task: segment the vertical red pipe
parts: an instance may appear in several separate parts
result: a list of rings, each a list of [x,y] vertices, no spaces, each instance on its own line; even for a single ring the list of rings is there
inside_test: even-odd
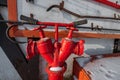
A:
[[[67,38],[71,39],[72,37],[73,30],[71,28],[68,34]]]
[[[58,42],[58,25],[56,23],[55,28],[55,42]]]
[[[48,79],[51,80],[63,80],[63,72],[62,71],[56,72],[54,72],[49,70],[47,71],[48,73]]]
[[[52,66],[56,67],[59,66],[58,63],[59,65],[58,61],[59,51],[59,47],[58,43],[59,45],[58,40],[58,25],[56,23],[55,28],[55,41],[54,45],[55,49],[54,56],[54,60]]]
[[[62,70],[58,71],[52,71],[50,70],[50,66],[47,66],[46,71],[48,74],[48,80],[64,80],[63,76],[65,71],[66,71],[67,67],[67,64],[65,62],[62,68]]]
[[[41,28],[39,32],[41,38],[45,38],[45,35],[43,30]]]

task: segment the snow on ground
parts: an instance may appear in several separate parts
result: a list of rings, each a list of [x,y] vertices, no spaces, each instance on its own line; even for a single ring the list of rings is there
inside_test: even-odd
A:
[[[104,58],[96,60],[92,62],[87,63],[84,67],[84,69],[88,72],[90,72],[91,79],[94,80],[120,80],[120,57],[111,57],[109,58]]]

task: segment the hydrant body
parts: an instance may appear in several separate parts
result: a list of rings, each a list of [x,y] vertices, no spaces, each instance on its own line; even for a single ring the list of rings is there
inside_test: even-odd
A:
[[[59,52],[58,57],[58,65],[57,63],[56,68],[58,67],[62,67],[62,69],[57,71],[53,71],[49,69],[52,69],[50,68],[55,66],[51,65],[54,64],[54,60],[55,54],[54,56],[55,50],[56,48],[52,45],[56,44],[51,42],[53,41],[49,38],[45,37],[46,38],[41,38],[40,40],[36,41],[31,41],[31,40],[27,43],[29,43],[27,47],[28,57],[27,55],[28,59],[33,57],[36,53],[36,51],[38,55],[39,54],[48,62],[48,66],[52,66],[50,67],[47,67],[46,70],[47,74],[48,72],[48,76],[49,80],[63,80],[63,75],[65,71],[66,70],[64,65],[65,61],[70,55],[72,53],[79,55],[82,55],[84,50],[84,40],[80,40],[79,42],[76,42],[71,39],[67,38],[63,38],[61,42],[60,44],[59,42],[58,48],[59,46],[58,52],[59,50],[58,54]]]
[[[60,63],[64,63],[65,61],[73,51],[75,44],[74,40],[73,42],[72,39],[67,38],[63,38],[65,39],[62,39],[60,51],[59,56],[59,61]]]
[[[78,22],[71,23],[69,24],[63,23],[59,23],[43,22],[39,22],[36,24],[46,25],[44,26],[40,26],[40,27],[33,29],[35,30],[39,30],[40,37],[41,39],[37,41],[28,40],[30,41],[28,41],[27,50],[27,55],[28,59],[33,57],[36,54],[40,54],[48,63],[48,67],[47,65],[46,71],[48,74],[48,76],[49,80],[63,80],[63,75],[66,70],[65,60],[70,56],[70,54],[74,53],[78,55],[82,55],[84,50],[84,40],[80,40],[79,42],[76,42],[72,40],[72,34],[74,30],[78,30],[73,26],[76,25],[80,24],[84,24],[87,22],[82,21],[82,22],[80,21]],[[44,33],[45,32],[41,29],[44,28],[49,25],[50,26],[55,26],[55,40],[53,43],[52,40],[49,38],[45,37]],[[63,28],[63,26],[69,29],[70,29],[70,30],[67,37],[62,39],[61,44],[58,40],[58,26],[62,26]]]
[[[53,56],[54,48],[52,42],[50,38],[43,38],[38,41],[37,42],[37,48],[40,55],[50,64],[52,64],[53,60]]]
[[[50,70],[51,67],[47,67],[46,70],[46,71],[48,74],[48,79],[51,80],[63,80],[63,75],[66,70],[66,66],[62,66],[64,67],[61,67],[61,69],[55,70]],[[56,66],[56,68],[57,68],[57,67]]]

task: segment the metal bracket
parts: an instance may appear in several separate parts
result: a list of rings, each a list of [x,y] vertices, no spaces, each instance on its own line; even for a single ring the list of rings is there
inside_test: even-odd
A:
[[[115,17],[104,17],[104,16],[90,16],[90,15],[80,15],[65,8],[64,8],[64,1],[63,1],[58,5],[55,4],[55,5],[52,5],[46,11],[50,11],[52,8],[58,8],[60,11],[63,11],[68,13],[74,16],[80,18],[106,19],[109,20],[110,19],[110,20],[120,20],[120,18],[115,18]],[[103,0],[104,1],[104,0]],[[106,0],[105,1],[106,1]]]

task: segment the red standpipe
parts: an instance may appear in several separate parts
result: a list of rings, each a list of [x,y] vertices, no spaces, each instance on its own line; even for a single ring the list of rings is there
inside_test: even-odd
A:
[[[52,64],[53,62],[53,55],[54,47],[52,43],[52,40],[50,38],[46,37],[45,36],[43,30],[41,29],[46,27],[45,26],[41,26],[33,29],[34,30],[39,30],[40,37],[41,39],[37,41],[32,41],[31,38],[28,42],[27,49],[27,59],[29,59],[33,57],[35,54],[36,56],[36,53],[41,55],[49,64]]]
[[[54,49],[55,50],[54,53],[54,60],[51,66],[54,67],[58,67],[59,65],[58,59],[60,46],[58,40],[58,24],[55,24],[55,36]]]
[[[65,61],[71,54],[72,53],[79,55],[79,56],[83,54],[84,48],[84,40],[81,40],[78,42],[73,41],[72,38],[73,31],[77,31],[77,29],[72,27],[70,28],[68,29],[70,29],[68,34],[67,38],[62,39],[60,51],[59,56],[59,62],[61,67]]]
[[[42,27],[41,26],[33,30],[39,30],[40,36],[41,39],[37,41],[34,41],[36,42],[29,40],[31,41],[28,41],[27,51],[28,53],[28,57],[32,58],[35,54],[40,54],[48,63],[48,67],[47,65],[46,71],[48,74],[48,79],[51,80],[63,80],[63,75],[66,70],[67,67],[66,66],[65,60],[70,56],[70,54],[74,53],[78,55],[84,54],[83,53],[84,48],[83,44],[84,46],[84,42],[85,41],[81,40],[78,42],[73,41],[72,38],[72,34],[74,30],[78,30],[75,28],[74,27],[74,23],[66,24],[68,23],[61,23],[45,22],[38,22],[38,24],[42,25],[46,25]],[[41,29],[46,27],[47,26],[54,26],[55,28],[55,41],[53,44],[52,41],[50,38],[46,37],[45,36],[43,30]],[[65,27],[70,29],[70,30],[67,37],[62,39],[61,43],[58,42],[58,27],[60,26]],[[76,24],[78,24],[81,22],[76,22]],[[84,24],[83,22],[82,24]],[[30,49],[32,50],[29,50]]]
[[[48,79],[51,80],[64,80],[63,75],[67,68],[67,66],[65,62],[63,67],[61,67],[61,70],[55,71],[49,69],[52,67],[48,66],[46,69],[47,74],[48,72]]]
[[[41,26],[38,28],[40,36],[41,39],[36,42],[37,44],[37,48],[40,55],[50,64],[54,63],[53,62],[53,54],[54,48],[52,42],[52,40],[50,38],[46,37],[45,36],[43,30],[41,29],[46,27],[41,27]],[[37,29],[36,28],[36,30],[37,30]]]
[[[43,38],[36,42],[37,44],[38,51],[41,56],[50,64],[54,63],[53,62],[53,50],[54,52],[53,45],[51,39],[46,37],[47,38]]]
[[[111,1],[107,0],[93,0],[101,3],[102,3],[115,8],[118,9],[120,9],[120,5]]]
[[[62,65],[65,61],[70,55],[72,53],[75,46],[75,42],[68,38],[64,38],[62,41],[59,55],[59,62],[61,67]]]

